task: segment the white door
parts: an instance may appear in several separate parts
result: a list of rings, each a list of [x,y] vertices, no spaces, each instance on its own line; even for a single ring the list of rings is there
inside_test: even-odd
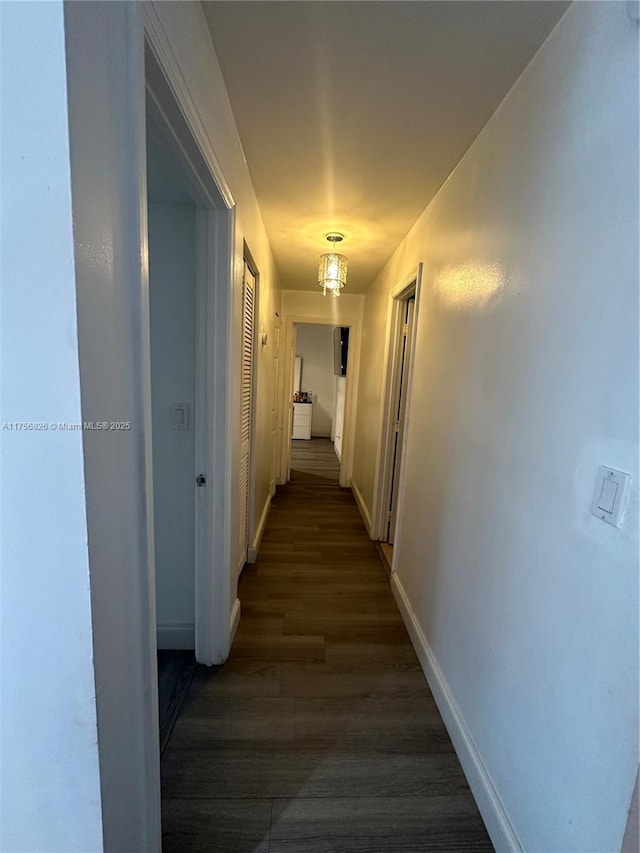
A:
[[[408,374],[413,336],[413,327],[415,303],[415,297],[411,296],[405,303],[405,312],[401,329],[400,356],[398,367],[399,373],[396,385],[394,404],[394,427],[392,435],[393,448],[392,453],[392,465],[391,488],[388,519],[388,527],[386,541],[393,545],[395,533],[398,498],[398,485],[403,444],[407,394],[408,390]]]
[[[254,327],[256,276],[245,261],[244,265],[242,327],[241,384],[241,410],[240,499],[239,534],[240,553],[246,558],[248,548],[249,498],[250,467],[253,377]]]
[[[276,314],[274,325],[273,357],[272,374],[273,389],[271,419],[271,430],[272,452],[270,476],[270,493],[275,494],[277,463],[279,443],[278,414],[278,405],[280,389],[279,383],[280,373],[279,352],[280,354],[280,319]]]
[[[292,329],[292,336],[287,342],[288,353],[285,363],[290,365],[290,370],[289,375],[286,380],[288,391],[286,416],[287,420],[286,427],[286,434],[287,438],[286,447],[286,473],[285,482],[289,483],[291,474],[291,439],[293,428],[293,399],[292,390],[294,378],[295,366],[295,356],[297,331],[295,323]]]

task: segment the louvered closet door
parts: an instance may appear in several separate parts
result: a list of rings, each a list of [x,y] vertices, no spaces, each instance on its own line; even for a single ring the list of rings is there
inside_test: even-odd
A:
[[[248,516],[251,426],[253,373],[254,319],[255,295],[255,276],[245,261],[244,270],[243,295],[241,386],[241,445],[240,468],[240,505],[239,532],[240,550],[246,559],[248,544]]]

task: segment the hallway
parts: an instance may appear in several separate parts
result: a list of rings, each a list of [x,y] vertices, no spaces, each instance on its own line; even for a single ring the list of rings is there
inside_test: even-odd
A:
[[[198,671],[162,761],[164,853],[213,850],[229,853],[304,853],[408,851],[489,851],[493,849],[390,592],[387,579],[364,528],[351,492],[337,487],[290,484],[277,490],[256,565],[246,567],[240,581],[242,618],[228,663],[218,670]]]
[[[333,443],[330,438],[314,437],[309,440],[291,440],[291,464],[290,479],[291,483],[320,484],[333,484],[338,485],[340,474],[340,463],[336,454]]]

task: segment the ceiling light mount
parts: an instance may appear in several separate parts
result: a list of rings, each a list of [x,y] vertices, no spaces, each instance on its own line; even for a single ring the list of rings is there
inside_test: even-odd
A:
[[[344,234],[337,232],[330,232],[325,235],[326,240],[334,244],[344,241]]]

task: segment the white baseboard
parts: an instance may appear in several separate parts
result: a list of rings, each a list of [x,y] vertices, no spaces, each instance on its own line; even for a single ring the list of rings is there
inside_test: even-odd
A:
[[[157,648],[160,650],[190,650],[195,649],[195,628],[194,624],[183,623],[179,624],[157,624]]]
[[[229,648],[231,649],[240,620],[241,612],[241,604],[239,598],[236,598],[231,611],[229,631]]]
[[[265,529],[270,509],[272,496],[270,494],[265,502],[258,525],[254,541],[248,549],[247,562],[250,563],[255,563],[263,534]]]
[[[342,460],[342,456],[341,452],[335,444],[335,442],[333,443],[334,451],[340,463]]]
[[[358,507],[370,537],[371,539],[371,534],[372,524],[370,515],[360,491],[352,477],[350,484],[353,493]]]
[[[473,740],[472,736],[445,678],[418,622],[398,575],[394,573],[391,578],[391,588],[427,680],[435,699],[477,804],[497,853],[521,853],[523,848],[496,789]]]
[[[238,580],[244,568],[248,561],[242,553],[241,555],[236,570],[236,580]]]

